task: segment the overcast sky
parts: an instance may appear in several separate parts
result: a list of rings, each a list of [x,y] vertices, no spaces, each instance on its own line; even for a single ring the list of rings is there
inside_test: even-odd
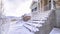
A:
[[[30,13],[31,11],[30,7],[32,2],[32,0],[8,0],[4,1],[4,8],[3,6],[4,10],[4,13],[2,13],[6,16],[14,16],[19,17],[26,13]]]

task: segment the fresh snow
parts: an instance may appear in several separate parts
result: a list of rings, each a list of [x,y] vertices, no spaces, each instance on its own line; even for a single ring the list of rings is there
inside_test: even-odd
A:
[[[53,28],[51,32],[49,33],[52,34],[60,34],[60,28]]]

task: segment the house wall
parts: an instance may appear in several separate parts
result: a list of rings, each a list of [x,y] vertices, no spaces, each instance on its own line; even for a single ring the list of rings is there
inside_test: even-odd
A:
[[[60,5],[60,0],[57,0],[56,3],[59,7]]]
[[[41,11],[45,11],[46,8],[44,7],[47,6],[49,0],[39,0],[40,2],[39,3],[40,9]]]
[[[60,8],[60,0],[55,0],[56,4],[56,8]]]

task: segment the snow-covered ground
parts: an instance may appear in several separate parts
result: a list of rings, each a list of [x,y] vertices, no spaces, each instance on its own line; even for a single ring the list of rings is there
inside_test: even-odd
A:
[[[41,24],[39,25],[39,24],[33,24],[33,23],[24,22],[23,20],[17,20],[17,21],[9,21],[9,20],[7,20],[7,23],[4,24],[2,24],[2,26],[1,26],[2,28],[1,29],[3,30],[1,32],[2,34],[34,34],[34,32],[39,31],[39,29],[37,28],[37,26],[43,26]],[[30,24],[30,25],[27,24]],[[10,19],[11,20],[11,19]],[[30,26],[31,25],[31,26]],[[34,25],[34,26],[33,26]],[[35,27],[36,26],[36,27]]]
[[[32,0],[3,0],[3,11],[4,9],[3,15],[8,16],[14,16],[19,17],[27,13],[30,13],[31,11],[30,7],[32,3]]]
[[[10,24],[9,31],[5,34],[29,34],[27,33],[32,34],[34,33],[32,32],[30,32],[27,28],[22,25],[26,24],[22,21],[19,22],[14,24]]]
[[[60,28],[53,28],[51,32],[49,33],[52,34],[60,34]]]

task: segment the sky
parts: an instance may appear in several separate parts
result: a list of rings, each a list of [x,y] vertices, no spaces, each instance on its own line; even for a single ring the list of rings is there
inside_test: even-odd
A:
[[[8,16],[14,16],[19,17],[23,15],[31,12],[30,5],[31,7],[32,1],[33,0],[6,0],[2,1],[4,2],[3,10],[4,9],[3,15]]]

